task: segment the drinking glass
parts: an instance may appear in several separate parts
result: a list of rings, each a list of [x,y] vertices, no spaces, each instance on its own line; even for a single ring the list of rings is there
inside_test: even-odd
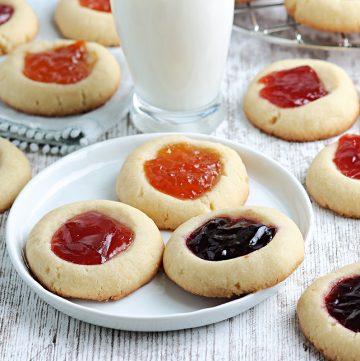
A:
[[[224,108],[220,89],[230,41],[234,9],[234,0],[111,0],[113,14],[127,63],[134,82],[134,93],[130,112],[132,121],[137,128],[144,132],[171,131],[187,131],[209,133],[224,119]]]

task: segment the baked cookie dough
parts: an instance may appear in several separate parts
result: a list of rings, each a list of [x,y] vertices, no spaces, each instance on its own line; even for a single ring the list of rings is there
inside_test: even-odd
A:
[[[59,0],[55,13],[55,21],[60,31],[64,37],[77,40],[83,40],[96,42],[106,46],[119,46],[119,39],[117,34],[113,17],[111,12],[105,11],[100,11],[81,5],[81,0]]]
[[[273,286],[287,278],[297,268],[304,258],[304,243],[302,235],[294,222],[277,210],[263,207],[248,206],[235,209],[225,209],[198,216],[188,221],[175,230],[166,246],[163,259],[164,269],[168,277],[181,287],[192,293],[208,297],[230,297],[252,292]]]
[[[30,233],[26,246],[26,257],[30,268],[33,274],[42,285],[52,292],[61,296],[102,301],[119,299],[129,294],[151,280],[156,273],[161,262],[164,248],[160,233],[153,221],[139,210],[118,202],[103,200],[93,200],[74,203],[63,206],[52,211],[43,217],[36,225]],[[123,241],[130,231],[127,244],[122,243],[113,250],[111,242],[115,242],[115,236],[114,225],[110,224],[108,218],[113,222],[119,222],[122,226],[117,235]],[[61,235],[67,242],[62,254],[58,239]],[[95,247],[92,242],[98,231],[100,234],[98,239],[102,242]],[[88,218],[90,213],[90,221],[76,218],[85,214]],[[72,237],[77,237],[75,240],[68,235],[73,230]],[[98,222],[106,222],[103,227]],[[86,232],[84,237],[81,232]],[[106,217],[105,221],[100,217]],[[65,231],[61,229],[66,226]]]
[[[30,164],[26,157],[19,149],[6,139],[0,137],[0,214],[10,207],[21,190],[31,178],[32,174]]]
[[[358,1],[350,0],[285,0],[285,5],[289,14],[298,22],[302,24],[321,31],[342,32],[360,32],[360,4]]]
[[[53,42],[41,41],[22,46],[7,57],[0,65],[0,99],[9,106],[19,111],[34,115],[51,116],[62,116],[86,112],[101,106],[111,98],[118,88],[120,80],[120,69],[118,63],[108,50],[99,44],[61,40]],[[59,83],[58,78],[59,70],[62,70],[61,65],[55,65],[50,61],[35,61],[31,62],[35,68],[34,74],[38,77],[44,76],[48,78],[43,81],[34,80],[25,75],[25,59],[36,54],[53,54],[61,49],[68,49],[74,47],[83,53],[58,58],[66,62],[70,72],[66,73],[70,80],[74,76],[75,66],[80,67],[78,57],[83,56],[90,69],[88,75],[81,80],[68,83]]]
[[[120,200],[141,210],[153,219],[159,228],[172,230],[190,218],[214,210],[230,207],[242,206],[248,197],[248,178],[245,167],[238,153],[230,148],[218,143],[193,139],[176,135],[160,137],[143,144],[130,154],[122,167],[117,179],[116,191]],[[165,190],[154,187],[150,178],[155,173],[157,181],[165,185]],[[168,155],[176,158],[178,148],[181,152],[183,148],[188,152],[173,161]]]
[[[325,61],[308,59],[290,59],[276,62],[269,66],[254,79],[247,90],[244,100],[244,111],[248,119],[254,126],[271,135],[290,141],[311,141],[325,139],[343,133],[355,122],[359,113],[359,98],[354,84],[345,71],[336,65]],[[317,79],[319,88],[315,89],[317,93],[308,93],[306,88],[304,94],[308,94],[316,100],[302,98],[296,106],[290,108],[289,89],[284,88],[284,93],[277,94],[278,86],[272,86],[263,83],[273,76],[276,78],[279,73],[283,74],[291,70],[304,72],[305,76],[300,74],[300,78],[313,81]],[[283,102],[284,106],[276,105],[259,94],[264,91],[272,91],[278,102]],[[288,77],[293,83],[290,88],[295,92],[302,91],[298,81],[294,82],[292,77]],[[310,88],[314,91],[314,84],[309,84]]]
[[[0,55],[10,52],[18,46],[32,40],[35,36],[38,30],[38,21],[34,12],[25,0],[1,0],[0,9]]]
[[[347,162],[350,160],[354,167],[360,169],[359,164],[358,152],[357,147],[360,147],[360,136],[356,135],[345,135],[337,142],[329,145],[322,150],[316,157],[311,164],[307,173],[306,182],[307,189],[310,194],[321,207],[328,208],[341,215],[349,217],[360,218],[360,181],[359,177],[353,177],[345,175],[338,167],[334,161],[339,148],[339,142],[346,141],[350,137],[348,141],[349,145],[353,145],[352,149],[347,149]]]
[[[284,4],[289,15],[294,16],[295,9],[297,0],[284,0]]]
[[[308,287],[299,300],[297,307],[297,311],[301,328],[304,334],[315,346],[320,351],[330,360],[345,361],[358,361],[360,353],[360,270],[360,263],[349,265],[318,279]]]

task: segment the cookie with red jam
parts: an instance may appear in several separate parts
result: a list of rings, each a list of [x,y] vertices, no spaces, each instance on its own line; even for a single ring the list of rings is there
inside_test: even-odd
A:
[[[41,41],[22,46],[6,58],[0,65],[0,99],[14,109],[30,114],[46,116],[62,116],[83,113],[101,106],[111,98],[118,88],[120,80],[120,69],[118,63],[108,50],[99,44],[80,41],[59,40],[54,42]]]
[[[0,137],[0,214],[10,207],[19,193],[31,178],[32,173],[30,163],[26,157],[17,147],[7,140]]]
[[[37,33],[38,29],[38,20],[36,15],[32,9],[25,0],[0,0],[0,55],[5,54],[10,52],[20,45],[31,41]]]
[[[356,263],[342,268],[318,279],[307,288],[299,300],[297,307],[297,313],[299,318],[300,326],[305,336],[313,343],[316,348],[326,356],[329,360],[346,361],[358,361],[360,353],[360,264]]]
[[[119,46],[119,39],[116,30],[114,21],[111,10],[110,0],[59,0],[57,6],[54,18],[59,29],[63,36],[70,39],[96,42],[105,46]]]
[[[277,210],[263,207],[248,206],[238,208],[221,210],[198,216],[189,220],[175,230],[165,248],[163,260],[164,269],[168,277],[182,288],[191,293],[208,297],[233,297],[256,291],[273,286],[288,278],[304,259],[304,243],[302,235],[295,223]]]
[[[308,59],[293,59],[279,61],[269,66],[254,79],[247,90],[244,100],[244,112],[251,123],[256,127],[269,134],[285,140],[294,141],[311,141],[325,139],[343,133],[356,121],[359,113],[359,98],[354,84],[345,71],[336,65],[325,61]]]
[[[50,291],[64,297],[87,299],[102,301],[119,299],[133,292],[153,278],[161,263],[164,246],[160,233],[153,221],[142,212],[132,207],[118,202],[102,200],[93,200],[74,203],[63,206],[52,211],[43,217],[35,226],[29,236],[26,246],[26,258],[31,272],[42,285]]]
[[[120,200],[141,210],[153,219],[159,228],[173,230],[188,219],[200,214],[219,209],[243,205],[248,196],[248,178],[245,167],[238,153],[226,146],[214,142],[198,140],[182,136],[166,136],[154,139],[144,144],[131,153],[123,165],[117,178],[116,191]]]
[[[347,217],[360,218],[360,136],[356,134],[346,134],[336,142],[325,147],[314,159],[309,168],[306,179],[306,183],[307,189],[310,194],[320,206],[330,209],[339,214]]]

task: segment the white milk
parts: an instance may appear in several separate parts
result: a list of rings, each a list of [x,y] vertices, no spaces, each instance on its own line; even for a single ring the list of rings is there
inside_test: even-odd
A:
[[[215,100],[219,93],[228,50],[232,26],[234,7],[234,0],[111,0],[112,8],[123,49],[135,84],[135,91],[140,97],[151,105],[165,110],[176,111],[192,110],[205,106]]]

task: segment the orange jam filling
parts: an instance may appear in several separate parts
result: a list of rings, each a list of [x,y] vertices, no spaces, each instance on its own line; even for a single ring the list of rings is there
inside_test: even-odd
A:
[[[93,10],[105,12],[111,12],[111,9],[110,0],[80,0],[80,4],[81,6],[89,8]]]
[[[155,159],[149,160],[145,162],[144,167],[145,174],[150,184],[156,189],[161,192],[182,200],[194,199],[198,198],[213,188],[219,180],[223,169],[223,164],[221,163],[219,154],[213,150],[196,147],[186,143],[179,143],[166,146],[159,151]]]
[[[45,83],[68,84],[74,84],[84,79],[89,76],[95,63],[95,59],[89,60],[90,57],[86,48],[86,43],[83,41],[78,41],[70,45],[62,46],[46,51],[34,53],[29,53],[25,55],[23,72],[25,76],[32,80]]]

